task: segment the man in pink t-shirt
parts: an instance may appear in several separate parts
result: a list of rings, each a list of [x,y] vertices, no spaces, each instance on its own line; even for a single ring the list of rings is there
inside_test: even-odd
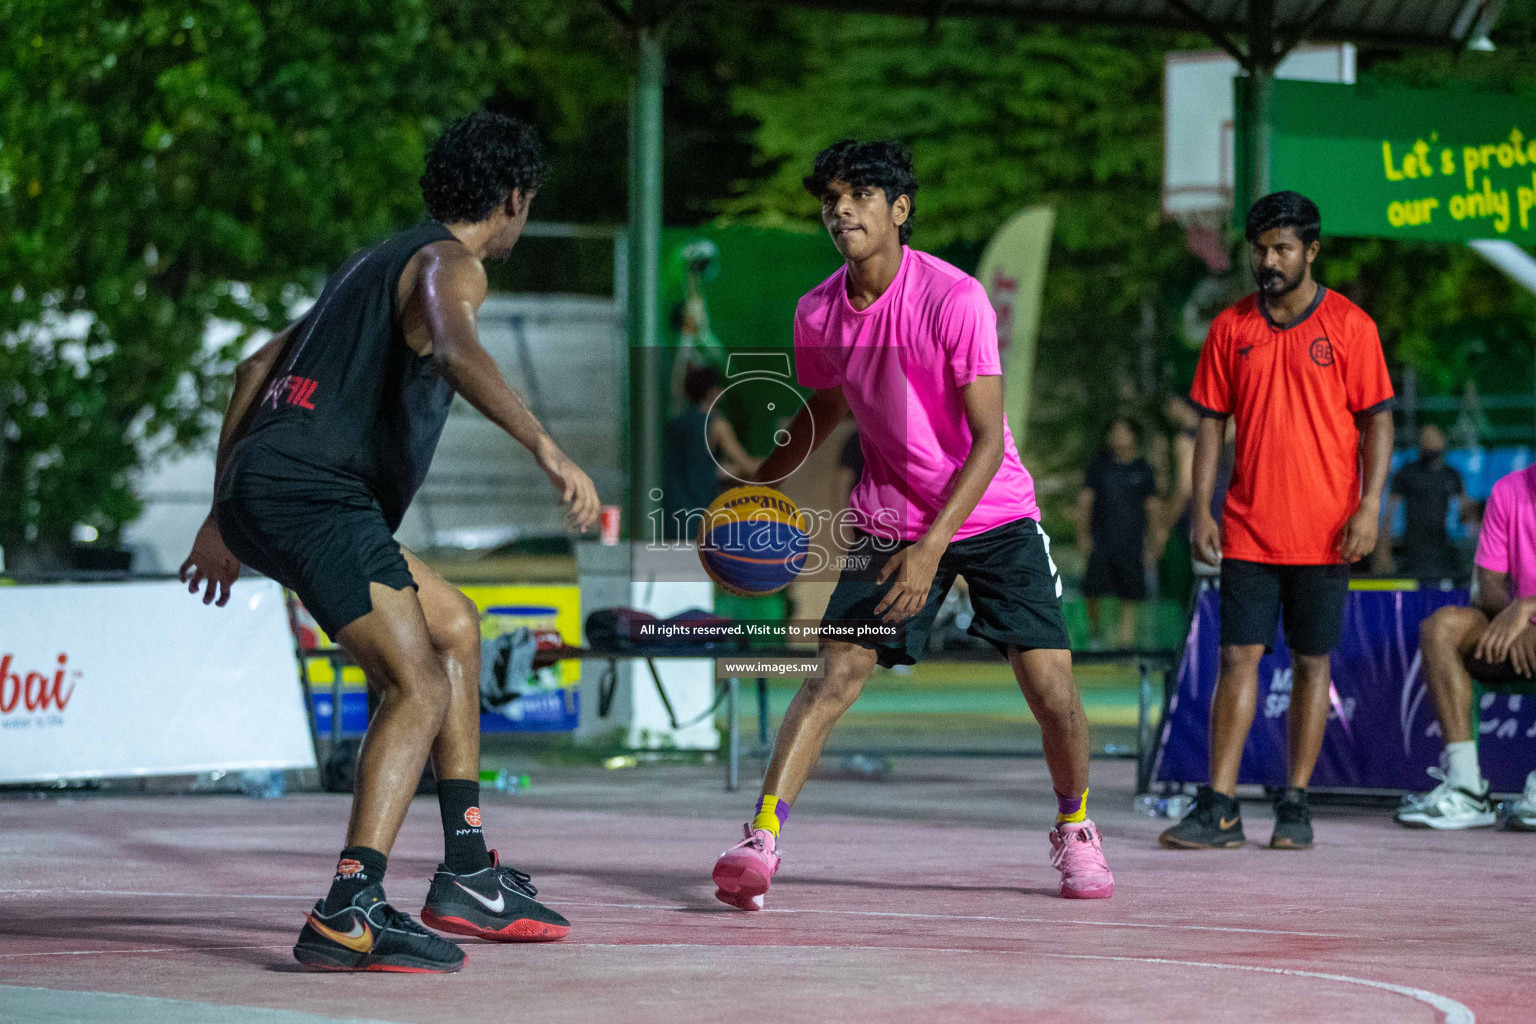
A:
[[[1535,466],[1506,475],[1494,485],[1487,503],[1475,563],[1475,594],[1471,607],[1442,607],[1421,625],[1420,640],[1423,667],[1446,742],[1442,768],[1429,770],[1441,783],[1426,795],[1407,798],[1394,817],[1402,825],[1446,830],[1490,826],[1496,821],[1487,783],[1481,776],[1472,724],[1472,679],[1492,689],[1530,684],[1536,676],[1536,630],[1531,623],[1536,611],[1536,470]],[[1536,830],[1536,774],[1527,780],[1525,796],[1515,804],[1507,824],[1517,829]]]
[[[822,219],[846,264],[800,301],[793,326],[798,383],[814,391],[783,442],[756,472],[758,482],[773,483],[789,475],[850,411],[859,427],[865,469],[849,500],[855,523],[844,570],[826,611],[819,651],[826,665],[823,678],[807,679],[783,719],[757,808],[743,842],[722,854],[713,870],[719,899],[744,910],[759,910],[778,863],[779,831],[835,724],[856,698],[875,667],[913,664],[924,649],[939,608],[958,575],[966,578],[975,617],[968,631],[989,641],[1008,659],[1043,734],[1043,747],[1060,808],[1050,839],[1063,898],[1104,898],[1114,891],[1097,828],[1086,818],[1088,736],[1061,608],[1061,585],[1039,517],[1032,484],[1005,421],[995,315],[978,281],[931,255],[907,248],[916,185],[909,153],[895,144],[843,141],[819,153],[804,185],[821,203]],[[860,624],[879,624],[889,632],[860,631]]]

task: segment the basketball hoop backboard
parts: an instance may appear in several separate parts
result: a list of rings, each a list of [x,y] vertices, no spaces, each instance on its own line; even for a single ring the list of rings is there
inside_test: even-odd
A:
[[[1231,211],[1234,193],[1234,79],[1240,74],[1239,64],[1222,50],[1169,53],[1165,59],[1164,92],[1164,154],[1162,205],[1164,214],[1189,227],[1219,228]],[[1277,78],[1345,84],[1354,83],[1356,50],[1352,44],[1297,46],[1276,69]]]

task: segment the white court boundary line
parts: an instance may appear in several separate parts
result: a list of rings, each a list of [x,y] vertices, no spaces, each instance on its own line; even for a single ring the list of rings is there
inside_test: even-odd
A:
[[[1199,967],[1220,970],[1232,970],[1322,979],[1370,987],[1409,997],[1427,1004],[1445,1015],[1446,1024],[1475,1024],[1476,1016],[1468,1007],[1453,999],[1422,989],[1344,975],[1285,968],[1188,961],[1159,958],[1128,957],[1096,954],[1071,954],[1047,952],[1040,955],[1058,958],[1135,962]]]
[[[1469,1008],[1455,1000],[1426,990],[1344,975],[1293,969],[1144,957],[1042,952],[1037,955],[1058,958],[1127,962],[1252,972],[1294,977],[1312,978],[1373,988],[1415,999],[1444,1014],[1446,1024],[1475,1024],[1476,1016]],[[639,948],[746,949],[752,950],[775,949],[798,950],[802,949],[948,953],[1012,957],[1014,952],[1006,950],[988,950],[960,947],[929,947],[848,945],[766,944],[726,945],[695,943],[576,943],[563,944],[591,948]]]
[[[1463,1003],[1427,990],[1345,975],[1295,969],[1144,957],[1133,957],[1098,954],[1076,954],[1041,951],[1037,955],[1065,959],[1144,963],[1312,978],[1368,987],[1401,995],[1423,1003],[1444,1014],[1446,1024],[1475,1024],[1475,1014]],[[1000,917],[979,915],[939,915],[885,912],[779,909],[762,913],[794,914],[811,913],[856,916],[995,921],[1007,923],[1055,923],[1193,930],[1228,931],[1297,936],[1354,938],[1344,934],[1225,928],[1214,926],[1188,926]],[[929,952],[1003,956],[1013,955],[1010,951],[954,947],[871,946],[867,945],[780,945],[753,943],[742,946],[713,943],[591,943],[576,941],[561,945],[589,948],[804,949]],[[145,948],[110,950],[51,951],[0,955],[0,959],[54,956],[123,955],[288,948],[284,945],[249,945]],[[692,907],[568,901],[561,901],[563,905],[600,906],[627,909],[685,910]],[[96,890],[98,894],[143,895],[173,897],[203,896],[207,894],[162,893],[116,890]],[[90,892],[84,890],[0,890],[0,894],[17,893]],[[292,900],[289,896],[248,894],[243,898]]]

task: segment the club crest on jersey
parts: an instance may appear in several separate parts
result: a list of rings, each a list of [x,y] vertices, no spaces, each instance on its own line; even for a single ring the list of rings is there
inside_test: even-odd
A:
[[[275,409],[285,406],[314,410],[315,406],[310,401],[318,385],[316,380],[290,374],[275,379],[268,387],[262,401],[263,406]]]
[[[1314,363],[1323,367],[1331,366],[1334,361],[1334,353],[1329,339],[1324,336],[1313,340],[1310,345],[1310,356]]]
[[[482,821],[480,809],[476,806],[472,806],[465,811],[464,818],[467,824],[472,827],[477,828],[481,827]]]

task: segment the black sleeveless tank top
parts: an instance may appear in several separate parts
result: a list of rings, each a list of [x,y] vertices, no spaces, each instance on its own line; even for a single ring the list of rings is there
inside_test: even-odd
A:
[[[400,278],[410,258],[425,245],[455,237],[435,220],[401,232],[354,256],[330,277],[322,294],[291,337],[258,395],[248,431],[233,451],[219,489],[219,500],[251,495],[280,481],[296,494],[321,500],[365,491],[379,502],[391,531],[398,528],[407,507],[427,474],[454,395],[429,356],[420,356],[407,345],[396,305]]]

